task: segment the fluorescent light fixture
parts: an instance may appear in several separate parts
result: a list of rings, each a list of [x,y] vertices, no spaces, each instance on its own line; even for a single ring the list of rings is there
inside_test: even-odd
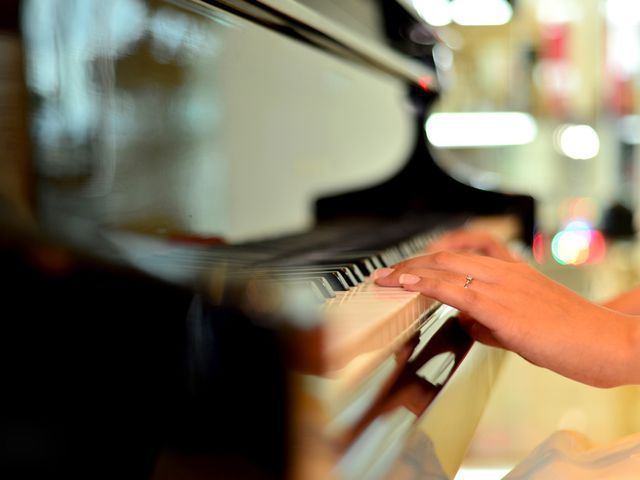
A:
[[[432,26],[443,26],[448,25],[451,21],[450,4],[448,0],[412,0],[412,5],[420,17]]]
[[[599,153],[600,145],[599,137],[596,131],[588,125],[564,125],[558,129],[556,136],[560,151],[569,158],[580,160],[585,160],[593,158]]]
[[[468,112],[464,113],[434,113],[427,119],[425,127],[428,139],[434,146],[444,148],[486,147],[493,146],[521,145],[530,143],[534,140],[537,133],[537,124],[531,115],[521,112]]]
[[[607,32],[607,61],[610,65],[609,69],[622,76],[635,77],[640,68],[640,45],[638,41],[638,28],[640,24],[640,3],[626,0],[608,0],[606,4]]]
[[[452,20],[459,25],[470,26],[493,25],[501,25],[505,24],[511,20],[513,13],[513,9],[507,0],[411,0],[411,3],[420,17],[432,26],[444,26],[449,24]]]
[[[460,25],[470,26],[493,25],[502,25],[508,23],[511,19],[513,14],[513,10],[510,4],[505,0],[451,0],[451,16],[454,22]]]
[[[608,22],[617,27],[621,27],[634,26],[640,23],[640,4],[637,2],[626,0],[607,0],[605,8],[605,14]]]

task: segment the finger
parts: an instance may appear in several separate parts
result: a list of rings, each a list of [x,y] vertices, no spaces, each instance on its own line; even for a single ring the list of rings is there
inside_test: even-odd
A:
[[[456,253],[445,251],[441,251],[433,254],[428,254],[403,261],[394,266],[394,271],[403,270],[427,269],[454,272],[465,276],[469,274],[476,278],[491,282],[497,281],[502,275],[498,272],[507,262],[498,259],[466,253]]]
[[[420,280],[420,278],[430,278],[435,277],[441,281],[445,281],[454,284],[464,285],[467,277],[457,273],[419,268],[404,268],[400,269],[390,269],[390,271],[380,271],[375,280],[378,285],[390,287],[396,287],[404,285],[402,284],[414,283]]]
[[[393,281],[393,286],[400,286],[406,290],[419,292],[452,306],[462,311],[468,311],[467,306],[477,300],[478,295],[483,291],[483,282],[473,280],[467,281],[465,276],[448,272],[425,270],[408,270],[410,271],[396,272],[389,277],[383,279],[388,282]],[[459,308],[462,306],[466,308]]]
[[[509,314],[509,306],[505,304],[504,292],[496,285],[473,279],[468,283],[465,276],[453,273],[426,269],[419,270],[396,271],[390,269],[392,273],[375,281],[382,286],[399,286],[408,291],[416,291],[426,296],[453,307],[459,310],[464,318],[474,318],[470,323],[477,323],[483,327],[470,327],[469,334],[474,338],[483,343],[494,346],[505,346],[491,333],[497,329],[508,327],[507,332],[513,329],[508,326],[512,323],[513,315]]]
[[[507,271],[498,274],[499,280],[494,280],[491,276],[487,281],[473,273],[462,274],[450,271],[421,268],[385,268],[374,272],[375,283],[384,287],[402,287],[406,288],[423,280],[423,285],[445,282],[458,289],[471,289],[485,296],[497,306],[507,310],[516,296],[522,296],[522,290],[526,291],[525,297],[535,288],[535,284],[529,288],[521,288],[517,286],[518,282],[510,280],[514,278],[514,273]],[[449,298],[434,297],[439,301],[455,306],[460,310],[463,310]],[[517,270],[517,278],[527,276],[511,263],[508,270]],[[529,302],[528,296],[522,301]],[[496,276],[496,270],[492,273]],[[426,295],[425,291],[420,291]]]
[[[508,307],[501,303],[502,296],[496,286],[482,281],[473,280],[465,289],[465,283],[460,276],[457,281],[446,280],[439,275],[422,275],[417,281],[408,283],[404,281],[401,285],[405,290],[419,292],[444,304],[449,305],[471,316],[490,330],[495,330],[511,318]]]

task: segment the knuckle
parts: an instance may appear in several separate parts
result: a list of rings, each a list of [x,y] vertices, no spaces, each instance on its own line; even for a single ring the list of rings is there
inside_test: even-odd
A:
[[[431,292],[438,292],[442,284],[443,283],[439,280],[434,278],[425,278],[423,277],[421,281],[421,287],[425,290],[427,290]]]
[[[415,268],[419,263],[422,257],[418,255],[418,257],[409,258],[405,260],[398,262],[395,266],[396,269],[409,270],[407,269]]]
[[[450,252],[444,251],[441,251],[434,253],[431,258],[432,258],[434,264],[439,266],[443,266],[448,264],[452,258],[452,254]]]

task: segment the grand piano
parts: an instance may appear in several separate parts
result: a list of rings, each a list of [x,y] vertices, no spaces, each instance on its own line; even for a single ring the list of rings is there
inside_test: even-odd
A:
[[[0,350],[4,408],[0,412],[0,471],[6,479],[48,474],[76,478],[289,478],[293,479],[452,478],[461,463],[500,366],[502,352],[473,342],[459,325],[456,310],[414,293],[374,286],[371,272],[422,252],[432,239],[449,229],[493,219],[489,225],[508,225],[504,239],[531,242],[535,206],[531,197],[480,190],[452,178],[435,162],[423,125],[441,92],[429,51],[438,38],[396,1],[353,2],[374,28],[354,28],[308,3],[285,0],[96,0],[22,1],[2,25],[3,107],[13,120],[2,129],[13,141],[4,156],[2,259],[6,278]],[[434,42],[412,43],[402,32],[417,28]]]

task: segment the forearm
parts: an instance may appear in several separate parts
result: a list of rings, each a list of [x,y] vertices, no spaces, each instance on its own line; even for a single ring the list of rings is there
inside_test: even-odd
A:
[[[603,311],[599,313],[592,312],[586,317],[567,319],[566,329],[559,326],[557,336],[552,333],[547,334],[548,345],[538,358],[531,359],[534,363],[551,369],[574,380],[600,388],[607,388],[630,384],[640,384],[640,317],[608,311]]]
[[[595,386],[606,387],[613,387],[633,384],[640,385],[640,316],[624,314],[619,322],[613,322],[606,328],[608,332],[603,334],[602,344],[609,344],[603,349],[609,357],[602,356],[603,365],[601,369],[600,382],[595,383]]]
[[[602,306],[623,313],[636,315],[640,313],[640,286],[631,290],[625,292],[602,303]]]

